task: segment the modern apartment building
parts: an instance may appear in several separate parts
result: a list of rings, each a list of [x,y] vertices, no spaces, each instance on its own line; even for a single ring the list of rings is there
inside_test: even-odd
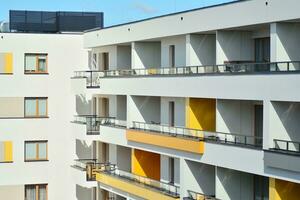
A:
[[[2,34],[0,50],[4,53],[0,59],[4,67],[0,69],[9,74],[1,75],[1,90],[0,111],[3,116],[0,123],[2,153],[0,157],[6,163],[0,163],[0,172],[6,175],[0,181],[0,195],[20,195],[9,199],[24,199],[24,192],[43,196],[47,190],[49,200],[71,199],[86,200],[118,199],[185,200],[211,199],[232,200],[298,200],[300,196],[300,127],[299,123],[300,109],[300,38],[300,2],[296,0],[246,0],[187,11],[105,28],[87,31],[81,36],[58,34]],[[48,54],[49,75],[35,75],[24,73],[27,53],[30,57],[34,51],[42,55],[36,55],[37,63]],[[34,157],[48,162],[27,162],[27,149],[29,161]],[[51,43],[39,42],[51,36]],[[12,58],[14,67],[11,75],[11,64]],[[20,115],[22,109],[24,117],[14,117]],[[23,42],[29,45],[17,45]],[[15,51],[15,55],[8,54]],[[32,199],[45,199],[40,197]]]
[[[76,199],[76,190],[73,180],[70,166],[73,162],[71,140],[71,124],[73,107],[71,103],[74,97],[71,91],[71,84],[70,79],[74,70],[74,66],[87,66],[87,52],[83,47],[83,37],[82,32],[64,33],[44,32],[44,29],[35,30],[39,27],[45,27],[41,20],[37,20],[37,16],[47,16],[47,26],[51,25],[49,16],[49,12],[30,12],[26,11],[27,15],[20,15],[10,22],[20,22],[14,29],[14,32],[0,33],[0,152],[0,200],[61,200]],[[22,17],[28,19],[32,16],[33,22],[28,21],[21,24]],[[20,26],[28,30],[21,32]]]

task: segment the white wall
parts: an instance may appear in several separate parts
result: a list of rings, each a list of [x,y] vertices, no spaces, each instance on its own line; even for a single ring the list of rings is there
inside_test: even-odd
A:
[[[160,67],[161,57],[161,46],[160,42],[135,42],[133,43],[132,44],[132,68],[135,69],[156,68]]]
[[[216,63],[216,35],[210,34],[212,35],[206,34],[190,34],[185,37],[187,37],[186,46],[186,64],[187,66],[204,65],[212,65]]]
[[[127,111],[128,109],[127,115],[128,123],[131,123],[132,121],[143,122],[151,123],[151,121],[153,121],[157,123],[160,123],[160,98],[158,97],[153,97],[133,96],[127,96]]]
[[[117,116],[116,114],[117,119],[124,120],[126,120],[127,114],[127,98],[124,94],[123,96],[119,95],[118,97],[117,95]]]
[[[250,101],[228,100],[224,100],[218,99],[217,101],[216,124],[216,128],[217,132],[220,132],[237,134],[249,136],[254,136],[254,104],[258,102],[254,101]]]
[[[73,139],[72,135],[70,122],[73,118],[74,109],[75,105],[74,96],[71,92],[71,78],[74,70],[81,70],[86,69],[87,63],[87,53],[83,48],[83,44],[82,35],[68,34],[43,34],[1,33],[4,39],[0,39],[0,52],[13,52],[13,75],[1,76],[0,81],[0,85],[6,87],[0,87],[0,97],[36,97],[43,96],[48,97],[48,108],[49,118],[43,119],[15,119],[5,120],[0,122],[0,141],[4,141],[9,140],[13,141],[13,157],[14,163],[4,165],[0,163],[0,175],[1,173],[0,185],[18,185],[42,183],[48,183],[49,188],[48,195],[48,200],[65,199],[74,199],[76,194],[75,188],[72,178],[71,166],[76,155],[74,142],[69,142]],[[24,53],[48,53],[48,75],[24,75]],[[24,162],[24,140],[48,140],[48,162]]]
[[[181,193],[183,197],[189,196],[188,195],[187,191],[189,190],[207,195],[215,195],[215,166],[208,165],[191,161],[186,160],[184,159],[180,159],[181,165]]]
[[[270,139],[269,142],[270,147],[274,147],[273,139],[278,139],[290,141],[300,141],[300,126],[299,122],[300,116],[300,103],[298,102],[275,102],[275,101],[270,103],[269,126]],[[286,146],[287,145],[283,144],[279,146],[282,148],[285,148]],[[290,149],[294,148],[292,144],[291,143]]]
[[[84,34],[85,42],[86,47],[124,43],[134,41],[138,41],[156,38],[193,33],[203,33],[210,31],[226,29],[251,25],[271,23],[275,21],[285,21],[293,19],[299,19],[300,15],[298,11],[299,1],[297,0],[285,0],[284,5],[281,0],[272,0],[267,6],[265,1],[257,0],[252,0],[250,1],[239,1],[228,5],[196,10],[182,13],[175,14],[134,23],[88,32]],[[255,9],[255,14],[252,13]]]
[[[117,146],[117,165],[118,169],[123,170],[129,172],[131,172],[131,151],[132,149],[127,147],[121,146]]]
[[[116,45],[112,45],[110,46],[104,46],[92,49],[92,53],[98,54],[97,55],[97,64],[96,68],[93,69],[96,70],[104,70],[100,68],[103,66],[99,65],[101,62],[102,64],[101,60],[102,58],[101,53],[108,53],[109,55],[109,69],[111,69],[112,70],[117,68],[117,47]]]
[[[253,195],[253,175],[224,168],[218,167],[216,170],[216,198],[224,200],[251,200],[254,198]]]
[[[130,45],[126,46],[125,45],[123,46],[119,45],[118,47],[117,45],[117,68],[120,69],[130,69],[131,67],[131,47]]]
[[[161,67],[170,67],[169,58],[169,49],[170,45],[174,45],[175,47],[175,67],[186,66],[186,36],[184,35],[179,35],[181,36],[168,37],[162,38],[161,41]]]
[[[170,170],[170,157],[162,154],[160,156],[160,181],[162,182],[169,183],[171,180],[170,173],[169,168]],[[176,186],[180,186],[180,159],[176,158],[174,158],[174,183]]]
[[[300,23],[273,23],[271,26],[271,47],[272,45],[271,54],[271,60],[275,62],[276,61],[280,62],[281,61],[298,61],[300,60],[300,56],[298,52],[300,47],[300,40],[299,36],[300,32]]]
[[[0,186],[0,195],[1,199],[6,200],[20,200],[24,199],[25,194],[24,192],[25,190],[24,185],[13,185],[11,186]]]
[[[216,63],[219,64],[224,64],[225,61],[253,61],[254,59],[254,41],[252,37],[252,32],[246,31],[217,31],[216,44]]]
[[[185,110],[186,108],[185,103],[186,103],[185,98],[183,98],[161,97],[161,110],[160,115],[161,123],[167,125],[169,124],[169,102],[174,102],[175,104],[175,126],[185,127]]]

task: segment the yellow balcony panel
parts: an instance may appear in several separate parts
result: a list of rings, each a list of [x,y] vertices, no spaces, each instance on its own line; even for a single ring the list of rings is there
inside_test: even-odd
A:
[[[145,199],[149,199],[154,200],[154,199],[165,200],[178,200],[181,198],[177,197],[175,197],[169,196],[163,193],[142,185],[142,184],[137,183],[118,178],[115,176],[100,172],[96,174],[96,180],[101,183],[131,194]]]
[[[148,132],[136,130],[127,130],[126,135],[128,141],[130,141],[147,144],[154,145],[167,148],[178,150],[185,151],[193,153],[202,154],[204,153],[204,142],[199,139],[187,138],[182,137],[163,134],[152,132]]]

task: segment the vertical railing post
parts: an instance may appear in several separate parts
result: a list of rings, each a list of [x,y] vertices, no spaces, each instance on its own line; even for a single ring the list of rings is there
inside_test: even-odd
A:
[[[289,149],[289,143],[290,142],[286,141],[286,148],[287,152]]]

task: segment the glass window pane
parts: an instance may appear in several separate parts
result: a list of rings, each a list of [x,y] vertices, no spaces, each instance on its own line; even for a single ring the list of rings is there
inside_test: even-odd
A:
[[[25,160],[36,160],[37,155],[36,152],[37,154],[36,149],[36,143],[26,143],[25,146]]]
[[[36,100],[34,99],[25,99],[25,116],[36,116]]]
[[[33,185],[26,185],[25,188],[25,200],[36,200],[36,189],[34,188],[37,188]]]
[[[46,72],[46,56],[39,56],[38,61],[38,71],[41,72]]]
[[[25,71],[36,71],[36,56],[34,55],[26,55],[25,60]]]
[[[39,99],[38,101],[38,105],[39,109],[38,114],[40,116],[47,116],[47,99]]]
[[[39,159],[47,159],[47,143],[40,143],[38,144],[39,146]]]
[[[46,185],[40,185],[39,188],[39,198],[37,199],[42,200],[46,200],[47,198],[46,199],[47,194]]]

